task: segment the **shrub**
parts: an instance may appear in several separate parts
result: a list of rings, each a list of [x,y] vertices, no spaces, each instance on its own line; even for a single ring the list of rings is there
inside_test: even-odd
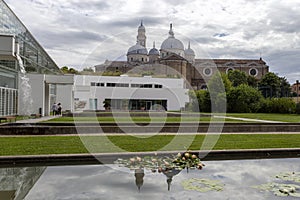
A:
[[[300,103],[297,103],[296,105],[295,112],[296,114],[300,114]]]
[[[265,99],[261,101],[261,108],[259,111],[259,112],[266,113],[295,113],[296,109],[296,105],[294,101],[290,98],[274,98],[270,99]]]
[[[256,89],[250,86],[243,84],[242,84],[230,90],[227,96],[228,106],[228,112],[243,113],[253,113],[257,112],[260,108],[261,99],[263,98],[260,92]]]

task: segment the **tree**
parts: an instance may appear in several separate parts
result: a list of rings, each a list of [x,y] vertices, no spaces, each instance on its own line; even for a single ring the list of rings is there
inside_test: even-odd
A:
[[[247,78],[247,84],[252,87],[257,88],[258,84],[258,80],[253,76],[248,75]]]
[[[189,94],[191,101],[191,107],[192,111],[197,112],[210,112],[211,110],[211,106],[210,95],[208,91],[206,90],[199,90],[193,91],[193,90],[189,92]]]
[[[70,68],[68,73],[71,74],[78,74],[78,71],[73,68]]]
[[[231,91],[227,94],[228,110],[229,112],[240,113],[253,113],[257,112],[260,108],[260,102],[263,97],[262,96],[260,92],[256,89],[252,87],[245,84],[243,84],[231,89]]]
[[[211,111],[214,112],[226,112],[226,93],[230,91],[232,87],[232,85],[226,74],[222,73],[215,73],[212,77],[208,82],[208,90],[210,98],[211,104]]]
[[[78,71],[73,68],[69,68],[66,66],[63,67],[59,70],[61,70],[63,74],[78,74]]]
[[[275,73],[271,72],[269,72],[263,76],[259,83],[259,88],[265,98],[267,98],[278,97],[280,92],[280,86],[281,84],[280,77],[278,77]]]
[[[280,80],[280,97],[287,97],[291,96],[291,87],[289,83],[285,77],[281,77],[279,78]]]
[[[110,110],[111,106],[111,100],[107,99],[106,98],[103,102],[103,106],[105,109],[106,110]]]
[[[63,72],[61,73],[67,74],[69,70],[67,66],[62,67],[60,70]]]
[[[244,72],[237,70],[230,70],[228,74],[228,78],[231,82],[233,87],[236,87],[242,84],[248,84],[247,80],[247,76]]]
[[[91,67],[86,67],[85,69],[84,67],[82,71],[85,72],[94,72],[93,68]]]

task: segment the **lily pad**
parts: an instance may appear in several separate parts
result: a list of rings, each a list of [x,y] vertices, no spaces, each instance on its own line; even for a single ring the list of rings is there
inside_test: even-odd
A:
[[[293,184],[289,184],[271,183],[266,183],[268,184],[257,185],[259,186],[254,186],[254,188],[259,189],[264,191],[268,191],[273,192],[274,195],[279,196],[287,196],[300,197],[300,186],[298,185]]]
[[[224,184],[217,180],[202,179],[196,178],[192,178],[186,180],[181,183],[184,189],[187,190],[202,192],[215,191],[222,191],[224,188]]]
[[[276,174],[276,178],[278,178],[285,181],[291,181],[295,182],[300,183],[300,172],[283,172],[285,173],[281,173],[277,175]]]

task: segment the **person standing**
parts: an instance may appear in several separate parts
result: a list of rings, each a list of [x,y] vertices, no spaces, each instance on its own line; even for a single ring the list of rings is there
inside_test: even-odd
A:
[[[58,110],[58,106],[54,101],[54,104],[52,106],[53,116],[57,115]]]
[[[57,112],[58,115],[61,115],[62,113],[62,108],[61,103],[56,104],[58,105]]]

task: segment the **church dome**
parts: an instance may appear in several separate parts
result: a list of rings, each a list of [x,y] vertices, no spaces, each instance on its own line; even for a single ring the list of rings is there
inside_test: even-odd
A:
[[[128,49],[127,55],[138,54],[143,55],[147,55],[148,53],[147,49],[139,44],[137,42],[137,44],[133,46]]]
[[[149,55],[159,55],[160,54],[158,50],[159,49],[153,48],[149,51]]]
[[[184,47],[183,43],[179,40],[178,39],[169,37],[170,38],[168,38],[162,43],[161,48],[162,49],[166,49],[164,50],[171,49],[178,49],[183,50],[184,48]]]
[[[153,44],[153,48],[149,51],[149,55],[159,55],[160,54],[158,50],[158,49],[155,48],[155,41]]]
[[[186,56],[188,55],[195,56],[195,54],[194,50],[190,48],[190,42],[189,42],[188,46],[188,50],[187,48],[184,52]]]
[[[173,49],[184,50],[184,46],[182,42],[174,37],[174,33],[172,29],[172,24],[170,24],[170,26],[169,37],[165,40],[163,42],[161,46],[161,49],[166,50]]]

